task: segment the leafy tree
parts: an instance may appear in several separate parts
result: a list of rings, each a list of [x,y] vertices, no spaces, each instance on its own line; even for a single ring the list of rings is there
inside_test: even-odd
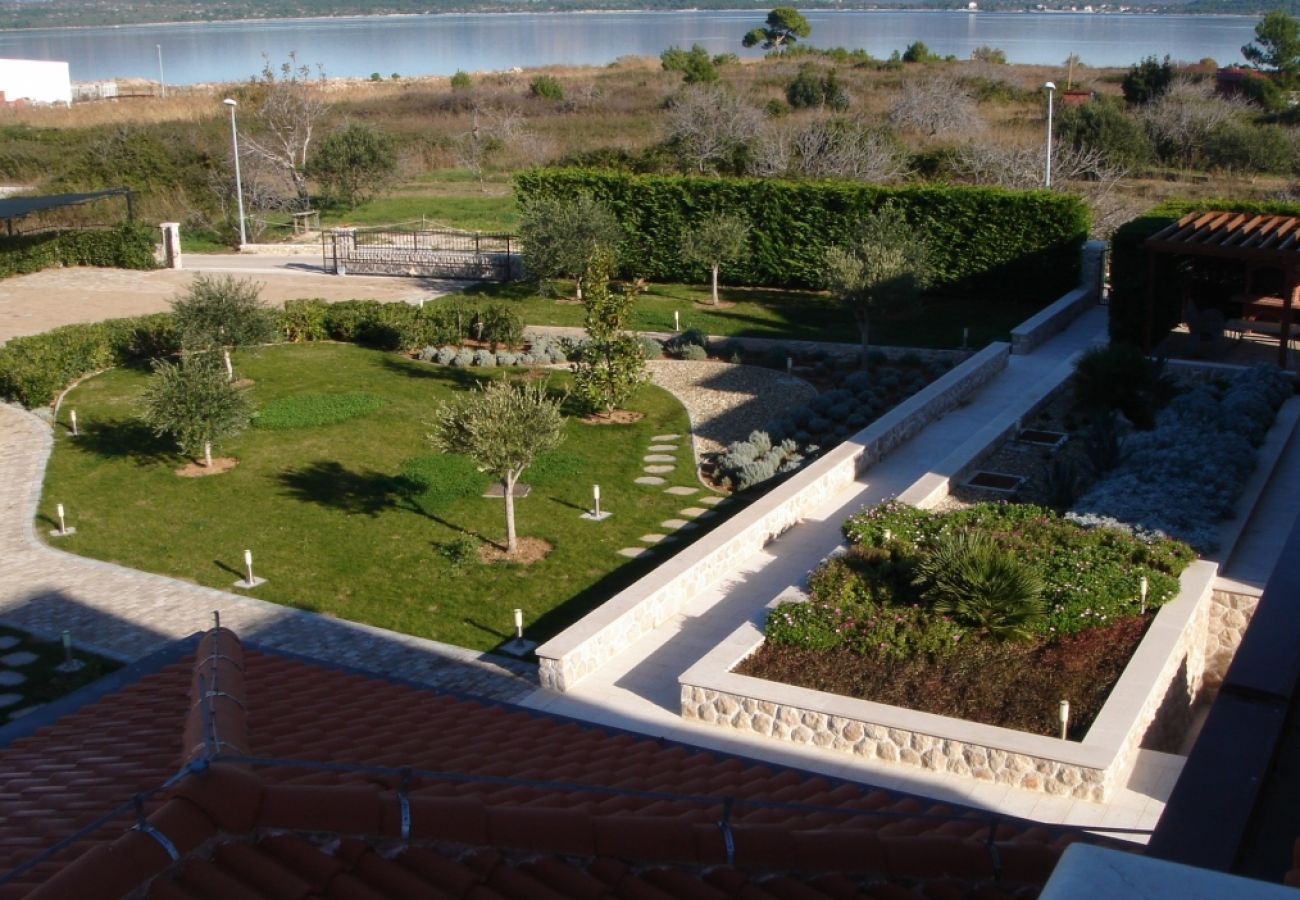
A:
[[[354,208],[382,191],[392,182],[397,170],[397,157],[393,139],[387,132],[362,124],[353,124],[327,136],[320,144],[308,167],[308,173],[320,183],[330,197],[350,208]]]
[[[928,247],[923,235],[907,221],[902,210],[891,203],[887,203],[861,221],[853,244],[849,248],[831,247],[826,254],[827,281],[831,292],[854,318],[860,330],[862,352],[861,363],[865,367],[869,350],[869,327],[871,314],[897,312],[915,302],[929,281]]]
[[[761,45],[763,49],[782,51],[788,46],[796,43],[798,39],[808,37],[811,32],[811,27],[805,18],[792,7],[785,6],[772,9],[766,18],[764,27],[755,28],[743,36],[742,45],[747,48]]]
[[[571,199],[557,198],[539,198],[529,204],[522,214],[519,230],[524,265],[528,272],[541,279],[565,276],[575,278],[577,299],[582,300],[589,262],[598,248],[615,252],[624,238],[622,227],[608,207],[588,194],[579,194]]]
[[[746,254],[749,229],[747,222],[736,216],[714,213],[683,234],[681,252],[684,260],[709,267],[711,274],[711,296],[713,305],[719,305],[718,284],[720,269],[723,264],[739,260]]]
[[[144,421],[158,436],[171,436],[185,453],[201,458],[205,467],[212,466],[212,448],[214,443],[237,434],[247,428],[251,415],[251,407],[245,394],[230,382],[214,353],[192,353],[183,355],[178,362],[154,361],[154,372],[142,395],[141,414]]]
[[[564,99],[564,90],[562,85],[554,76],[546,75],[539,75],[530,82],[529,89],[532,96],[548,100],[559,101]]]
[[[676,46],[670,47],[661,54],[661,63],[664,70],[683,72],[685,84],[707,83],[717,81],[719,76],[715,63],[703,46],[695,42],[688,52]]]
[[[1131,67],[1122,82],[1122,90],[1125,100],[1132,105],[1144,105],[1158,98],[1168,89],[1172,82],[1175,72],[1167,54],[1162,62],[1157,61],[1156,56],[1149,56]]]
[[[179,334],[183,351],[191,352],[221,351],[228,380],[233,382],[234,376],[231,354],[234,349],[261,345],[275,339],[276,326],[270,311],[260,300],[260,287],[250,279],[237,279],[230,275],[212,276],[199,274],[184,292],[171,301],[174,326]]]
[[[1003,65],[1007,63],[1006,53],[1001,49],[988,46],[980,46],[971,52],[971,59],[977,61],[993,64]]]
[[[519,478],[539,454],[556,448],[564,439],[564,417],[561,411],[562,397],[550,396],[547,382],[515,383],[500,378],[478,387],[467,400],[459,404],[440,404],[436,410],[427,439],[437,451],[465,454],[481,469],[500,479],[504,492],[507,544],[507,554],[514,555],[518,548],[514,512],[513,493]]]
[[[939,61],[942,58],[937,54],[933,53],[924,42],[918,40],[909,45],[904,51],[901,58],[904,63],[926,63]]]
[[[702,174],[717,168],[736,170],[741,168],[739,162],[751,143],[759,134],[763,124],[763,113],[720,83],[687,86],[673,99],[666,118],[670,143],[684,167],[688,166]]]
[[[1300,74],[1300,21],[1280,9],[1269,12],[1255,27],[1255,41],[1241,48],[1242,56],[1258,69],[1275,73],[1289,84]]]
[[[450,87],[454,90],[461,91],[470,89],[472,85],[470,75],[462,70],[458,70],[451,76],[450,83]]]
[[[614,259],[608,249],[598,248],[588,262],[589,287],[583,302],[587,340],[576,349],[571,365],[577,398],[591,411],[603,411],[607,416],[624,403],[647,378],[645,367],[645,353],[639,339],[623,330],[636,298],[636,290],[611,292],[608,285]]]
[[[834,110],[841,111],[848,108],[849,102],[848,94],[839,83],[834,68],[825,72],[815,65],[806,64],[801,66],[797,75],[786,87],[786,97],[791,107],[797,108],[820,107],[829,107]]]

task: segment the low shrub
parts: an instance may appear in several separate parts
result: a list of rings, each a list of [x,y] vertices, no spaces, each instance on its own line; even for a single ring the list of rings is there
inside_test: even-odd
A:
[[[642,349],[644,356],[647,360],[660,359],[664,357],[664,347],[662,343],[654,338],[646,336],[638,336],[638,341]]]
[[[0,237],[0,278],[29,273],[57,265],[79,265],[134,269],[156,269],[154,231],[143,226],[126,225],[115,229],[62,231],[31,235]]]
[[[708,352],[703,346],[696,344],[685,344],[679,351],[679,355],[682,360],[693,361],[703,361],[708,359]]]
[[[1037,573],[1007,549],[1000,546],[984,531],[962,530],[939,534],[918,564],[917,584],[922,588],[922,598],[937,614],[950,616],[961,625],[995,640],[1027,640],[1032,637],[1043,617],[1042,583]]]
[[[365,393],[343,393],[339,394],[300,394],[276,399],[265,404],[254,414],[253,425],[261,429],[276,430],[315,427],[336,424],[374,412],[383,405],[382,399],[374,395]]]
[[[287,301],[277,315],[279,330],[286,340],[293,343],[324,340],[330,335],[326,324],[328,303],[321,299],[296,299]]]

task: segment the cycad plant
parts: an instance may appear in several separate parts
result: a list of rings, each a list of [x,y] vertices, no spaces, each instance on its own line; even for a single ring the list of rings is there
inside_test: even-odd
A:
[[[916,584],[922,588],[922,596],[937,613],[949,615],[960,624],[996,640],[1030,640],[1043,618],[1042,581],[1037,572],[983,532],[959,531],[941,534],[918,565]]]

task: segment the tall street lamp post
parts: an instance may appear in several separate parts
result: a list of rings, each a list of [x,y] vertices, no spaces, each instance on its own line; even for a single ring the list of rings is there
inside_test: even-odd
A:
[[[239,225],[240,250],[246,245],[245,218],[239,156],[239,149],[235,113],[237,102],[231,98],[226,98],[223,102],[230,110],[232,141],[234,157],[234,164],[237,192],[237,201]]]
[[[1053,111],[1053,98],[1056,87],[1053,82],[1049,81],[1044,84],[1044,88],[1048,93],[1046,147],[1045,188],[1051,188],[1052,145],[1053,141],[1052,129]]]
[[[156,44],[158,67],[159,76],[160,94],[161,98],[166,98],[166,90],[163,67],[163,61],[162,57],[161,44]]]

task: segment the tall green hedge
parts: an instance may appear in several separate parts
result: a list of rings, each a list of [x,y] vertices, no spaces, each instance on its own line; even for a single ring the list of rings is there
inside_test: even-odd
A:
[[[0,278],[29,273],[57,265],[73,266],[78,265],[138,269],[156,268],[154,231],[146,226],[128,225],[118,228],[98,230],[72,230],[0,238]]]
[[[576,169],[533,169],[515,175],[516,194],[525,210],[534,199],[549,196],[568,197],[584,191],[610,205],[629,235],[623,264],[628,273],[666,281],[691,281],[704,275],[681,260],[680,243],[682,232],[713,211],[743,216],[751,225],[750,256],[724,273],[733,282],[753,285],[824,288],[823,259],[830,245],[848,243],[861,216],[891,199],[903,207],[909,220],[923,229],[932,244],[936,290],[942,293],[1049,302],[1077,284],[1080,247],[1087,234],[1090,216],[1085,202],[1074,196],[1043,191],[1018,192],[1000,189],[959,187],[886,187],[843,181],[788,182],[766,179],[654,176]]]
[[[1166,201],[1118,228],[1111,238],[1110,275],[1109,335],[1112,342],[1135,345],[1150,353],[1181,321],[1187,257],[1166,253],[1153,253],[1142,245],[1147,238],[1191,212],[1230,211],[1252,214],[1300,216],[1300,204],[1209,199]]]

